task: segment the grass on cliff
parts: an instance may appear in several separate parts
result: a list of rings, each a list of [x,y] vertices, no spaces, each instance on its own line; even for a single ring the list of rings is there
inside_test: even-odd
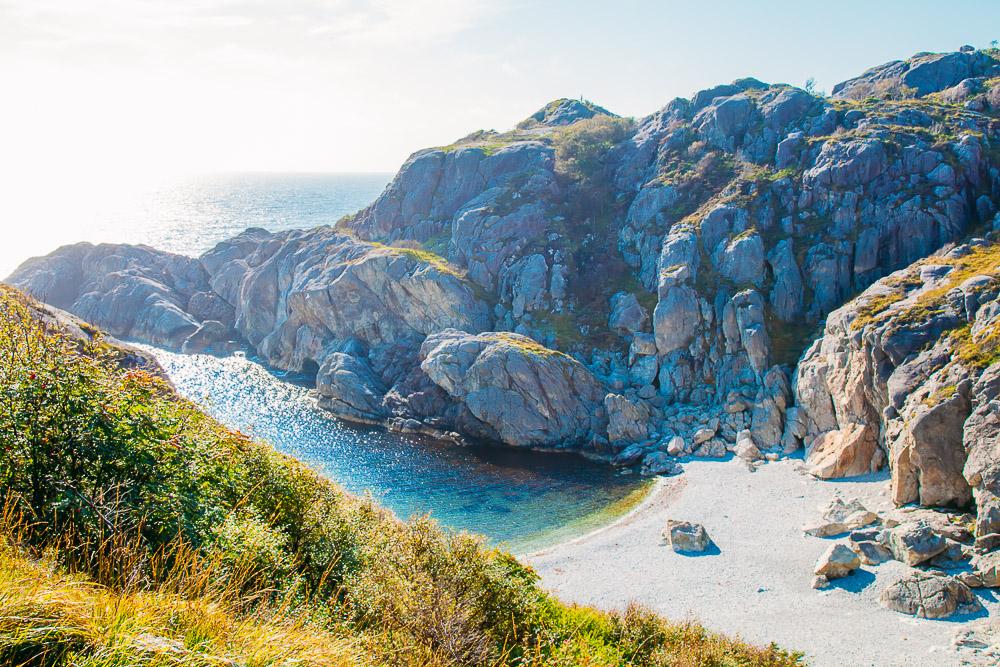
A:
[[[351,496],[295,461],[220,425],[179,396],[153,372],[121,368],[107,346],[76,342],[38,323],[25,296],[5,287],[0,292],[0,562],[0,664],[51,666],[170,665],[506,665],[517,666],[793,665],[799,658],[772,647],[760,649],[689,624],[673,624],[637,607],[613,614],[559,603],[540,589],[535,572],[474,536],[444,532],[426,518],[401,523],[368,499]]]
[[[1000,242],[974,248],[964,256],[951,258],[935,256],[920,261],[898,276],[887,279],[884,283],[889,289],[885,293],[868,298],[851,325],[851,329],[857,331],[870,324],[876,324],[892,316],[896,322],[906,323],[923,320],[944,309],[947,294],[970,278],[982,275],[1000,279]],[[904,300],[912,289],[923,284],[918,275],[920,268],[929,264],[940,264],[953,266],[940,286],[921,293],[904,307],[892,308],[898,303]]]
[[[462,279],[466,277],[464,271],[448,262],[444,257],[413,242],[413,246],[409,245],[402,241],[393,246],[373,241],[367,241],[373,247],[394,254],[407,257],[413,260],[430,266],[442,273]]]

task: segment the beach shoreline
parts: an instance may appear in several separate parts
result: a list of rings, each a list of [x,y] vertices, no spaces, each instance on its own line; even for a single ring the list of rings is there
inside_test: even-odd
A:
[[[786,649],[804,651],[807,664],[823,667],[852,665],[975,664],[951,646],[956,632],[1000,614],[1000,605],[989,592],[978,592],[985,610],[977,616],[937,620],[918,619],[885,609],[879,605],[878,594],[907,571],[903,564],[893,561],[862,569],[823,591],[810,588],[814,560],[836,539],[806,536],[800,526],[819,517],[820,508],[836,496],[860,498],[872,511],[890,510],[886,475],[879,474],[848,480],[820,481],[802,472],[800,459],[791,458],[765,465],[753,473],[741,460],[688,462],[680,477],[660,479],[640,505],[608,525],[521,557],[539,573],[543,586],[567,602],[587,604],[610,610],[637,602],[675,621],[695,620],[711,630],[732,634],[760,644],[774,641]],[[661,532],[668,518],[702,522],[715,544],[703,555],[679,555],[663,542]]]

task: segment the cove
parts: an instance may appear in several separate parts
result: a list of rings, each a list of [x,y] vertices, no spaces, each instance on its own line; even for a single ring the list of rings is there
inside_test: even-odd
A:
[[[522,553],[587,532],[608,522],[640,501],[649,485],[646,481],[574,455],[485,446],[462,446],[340,422],[317,407],[311,390],[276,376],[262,365],[240,355],[224,357],[180,354],[141,345],[156,357],[180,393],[226,425],[266,442],[319,471],[355,494],[369,493],[402,519],[427,513],[446,527],[483,534],[491,543]]]

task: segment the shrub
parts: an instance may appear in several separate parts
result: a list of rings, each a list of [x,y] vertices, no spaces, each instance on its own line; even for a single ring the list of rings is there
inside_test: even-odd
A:
[[[179,396],[153,371],[122,368],[120,350],[103,342],[73,340],[36,319],[37,306],[14,290],[0,288],[0,482],[5,499],[0,518],[0,661],[45,665],[149,664],[462,665],[657,665],[794,665],[797,657],[772,648],[760,649],[685,626],[677,627],[638,609],[619,615],[562,606],[539,588],[535,572],[474,536],[444,532],[427,518],[401,523],[367,498],[354,498],[299,463],[220,425]]]
[[[628,119],[599,115],[588,119],[578,121],[557,131],[553,137],[557,172],[586,187],[600,187],[605,174],[605,159],[608,152],[615,146],[626,139],[633,131],[633,122]]]

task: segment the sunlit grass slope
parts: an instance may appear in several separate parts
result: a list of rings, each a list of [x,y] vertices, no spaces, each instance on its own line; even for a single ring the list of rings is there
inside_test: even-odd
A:
[[[0,491],[4,508],[0,525],[0,665],[637,665],[790,665],[797,658],[775,648],[757,648],[689,624],[674,625],[636,607],[617,614],[563,605],[540,589],[535,572],[474,536],[443,531],[428,519],[401,522],[367,498],[353,497],[295,461],[221,425],[178,396],[158,373],[87,328],[68,337],[65,327],[16,290],[0,290]]]

